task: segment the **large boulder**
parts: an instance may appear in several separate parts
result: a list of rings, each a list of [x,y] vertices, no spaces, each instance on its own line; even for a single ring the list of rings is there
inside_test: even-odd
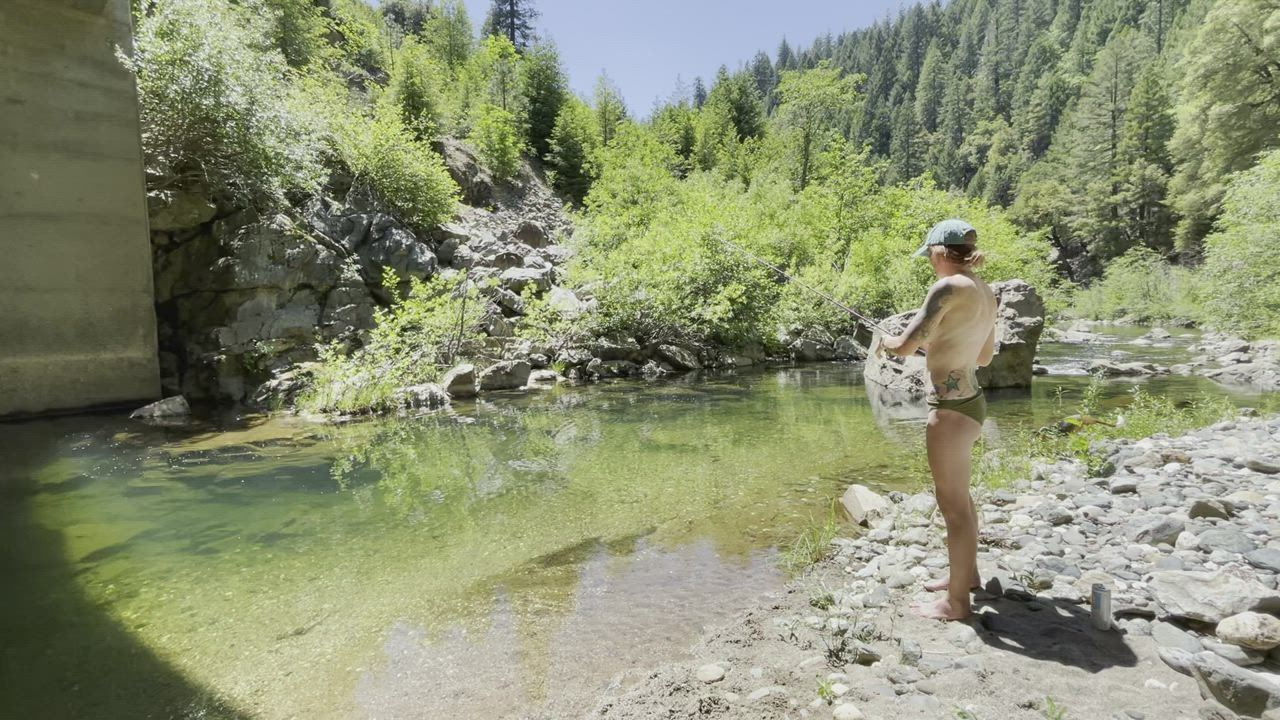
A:
[[[1271,615],[1253,612],[1245,612],[1225,618],[1217,626],[1215,633],[1221,640],[1234,645],[1255,650],[1267,651],[1280,646],[1280,620]]]
[[[472,149],[457,139],[446,137],[437,142],[435,149],[442,155],[449,174],[462,191],[462,198],[465,203],[474,206],[488,205],[494,196],[495,184],[492,176]]]
[[[257,385],[288,366],[313,359],[317,343],[356,341],[373,323],[375,300],[361,272],[360,261],[327,236],[307,231],[282,214],[261,218],[249,211],[211,222],[206,230],[181,242],[154,249],[154,280],[165,391],[194,397],[241,401],[251,398]]]
[[[681,347],[672,345],[659,345],[656,350],[658,357],[669,364],[673,369],[685,371],[698,369],[702,367],[696,355],[691,351]]]
[[[1280,708],[1280,686],[1258,673],[1237,666],[1211,652],[1195,654],[1192,669],[1203,698],[1215,700],[1239,715],[1252,718],[1262,717],[1264,713]]]
[[[453,398],[467,398],[476,396],[476,384],[477,380],[475,366],[469,363],[465,363],[454,367],[446,373],[441,383],[448,395]]]
[[[526,220],[521,222],[513,234],[513,238],[526,245],[532,248],[542,248],[547,246],[550,242],[549,234],[545,227],[539,222],[531,220]]]
[[[829,361],[835,359],[835,350],[833,346],[824,342],[808,338],[799,338],[788,346],[793,359],[806,362]]]
[[[512,360],[497,363],[483,370],[479,376],[479,388],[481,392],[522,388],[526,385],[532,369],[528,362],[521,360]]]
[[[996,353],[991,363],[978,371],[978,380],[983,387],[993,389],[1030,387],[1033,374],[1033,363],[1045,320],[1045,308],[1043,300],[1032,286],[1022,280],[1016,279],[994,283],[991,288],[997,299]]]
[[[1030,387],[1033,375],[1033,360],[1044,325],[1044,303],[1034,288],[1021,279],[995,283],[991,287],[997,299],[996,352],[990,365],[977,371],[979,383],[986,389]],[[928,392],[929,385],[925,358],[920,356],[902,357],[878,352],[882,334],[876,333],[868,352],[864,376],[866,381],[906,396],[923,396]],[[915,315],[914,311],[889,317],[880,323],[888,332],[900,334]]]
[[[133,419],[152,419],[182,417],[190,415],[191,409],[185,397],[178,395],[160,400],[134,410],[129,417]]]
[[[1212,572],[1178,571],[1161,571],[1153,573],[1150,587],[1156,601],[1169,616],[1215,624],[1231,616],[1250,611],[1273,612],[1280,609],[1280,593],[1258,582],[1253,571],[1234,568],[1227,568]]]

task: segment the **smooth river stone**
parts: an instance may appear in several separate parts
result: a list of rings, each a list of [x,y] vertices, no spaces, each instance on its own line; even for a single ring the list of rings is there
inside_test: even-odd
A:
[[[707,684],[718,682],[724,679],[726,673],[724,668],[716,664],[709,664],[699,667],[696,673],[697,679],[702,682]]]

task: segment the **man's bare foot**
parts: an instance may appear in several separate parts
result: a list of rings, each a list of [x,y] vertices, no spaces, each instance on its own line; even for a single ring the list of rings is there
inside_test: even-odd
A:
[[[913,604],[912,609],[919,615],[926,618],[947,621],[954,621],[963,620],[969,617],[971,613],[971,609],[966,602],[965,607],[956,607],[948,596],[936,600],[922,601]]]
[[[923,584],[925,590],[933,592],[944,591],[948,590],[950,586],[950,576],[949,576]],[[981,581],[980,577],[971,588],[971,592],[981,589]]]

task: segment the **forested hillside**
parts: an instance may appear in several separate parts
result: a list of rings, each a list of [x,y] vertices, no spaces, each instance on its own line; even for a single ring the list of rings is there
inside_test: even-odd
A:
[[[795,49],[784,39],[773,58],[762,52],[740,71],[772,114],[786,96],[785,73],[827,63],[861,77],[862,107],[848,118],[850,136],[887,163],[886,180],[895,183],[928,174],[940,185],[1006,208],[1026,230],[1046,229],[1078,279],[1096,276],[1107,261],[1134,247],[1147,247],[1166,256],[1196,257],[1220,209],[1228,175],[1254,165],[1258,153],[1280,145],[1280,77],[1280,45],[1276,3],[1257,0],[958,0],[911,6],[892,19],[845,35],[820,37],[808,47]],[[737,128],[749,137],[759,132],[750,121]]]
[[[488,178],[518,184],[523,162],[538,164],[575,214],[574,259],[559,279],[595,310],[570,316],[550,310],[537,292],[520,303],[507,329],[536,342],[562,346],[590,337],[776,352],[805,337],[826,343],[855,331],[854,320],[750,261],[742,248],[869,313],[883,315],[913,308],[932,279],[927,265],[908,257],[930,224],[961,215],[978,227],[990,281],[1020,276],[1038,287],[1053,311],[1150,321],[1188,320],[1256,336],[1280,332],[1276,300],[1280,132],[1280,0],[966,0],[910,6],[893,19],[796,49],[784,40],[777,51],[682,88],[640,120],[605,74],[589,99],[572,94],[555,45],[540,37],[534,0],[496,0],[478,33],[460,0],[388,0],[375,7],[362,0],[147,0],[138,7],[137,48],[123,60],[139,77],[150,196],[164,205],[186,193],[212,197],[219,218],[245,206],[302,216],[324,198],[344,197],[354,213],[367,200],[415,230],[422,243],[456,214],[468,173],[446,168],[440,153],[460,141],[474,149]],[[442,278],[415,289],[423,305],[376,335],[407,357],[438,356],[423,328],[458,313],[455,301],[496,289]],[[334,361],[350,347],[326,351]]]

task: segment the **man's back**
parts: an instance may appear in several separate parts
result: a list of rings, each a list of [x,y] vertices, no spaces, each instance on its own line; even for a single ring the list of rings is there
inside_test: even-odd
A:
[[[984,281],[969,273],[951,275],[939,280],[931,292],[946,293],[948,300],[946,310],[926,343],[927,363],[934,391],[939,399],[965,398],[974,395],[980,390],[976,377],[976,371],[980,358],[993,340],[996,315],[996,303],[993,292]]]

